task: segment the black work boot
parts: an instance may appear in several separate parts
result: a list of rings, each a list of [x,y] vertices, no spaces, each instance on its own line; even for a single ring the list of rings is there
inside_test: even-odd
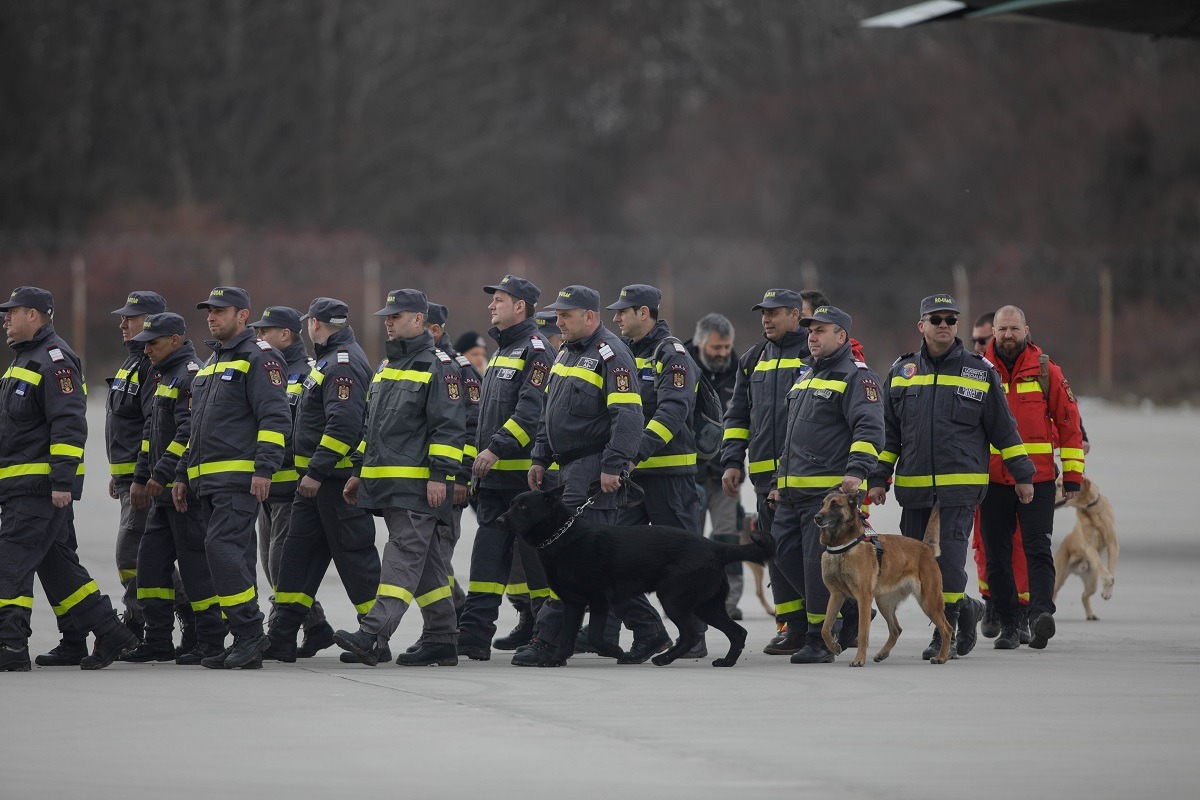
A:
[[[132,663],[163,662],[174,661],[176,657],[175,649],[171,641],[167,640],[145,640],[128,652],[120,656],[119,660]]]
[[[563,664],[555,656],[556,646],[535,637],[528,646],[516,653],[511,661],[511,665],[526,667],[557,667]]]
[[[1019,647],[1020,643],[1020,638],[1016,618],[1009,620],[1001,619],[1001,632],[994,642],[994,649],[1015,649]]]
[[[331,626],[326,622],[322,622],[304,631],[303,639],[296,653],[296,657],[305,659],[314,657],[319,652],[334,645],[334,632]]]
[[[26,672],[31,670],[28,647],[17,648],[6,645],[0,645],[0,672]]]
[[[294,663],[299,655],[294,630],[290,635],[279,626],[271,629],[268,634],[268,646],[262,657],[269,660],[275,660],[286,663]]]
[[[210,642],[198,641],[195,647],[189,651],[176,656],[175,663],[182,666],[200,666],[204,660],[222,655],[225,651],[223,644]]]
[[[213,668],[229,669],[248,668],[252,669],[261,667],[262,656],[271,644],[268,637],[262,633],[235,635],[233,645],[224,653],[220,664],[210,667],[208,659],[202,661],[202,666]]]
[[[836,640],[843,651],[857,648],[858,644],[858,640],[859,618],[857,614],[844,616],[840,632],[836,635]],[[871,621],[875,618],[877,614],[876,608],[872,608],[870,614]]]
[[[1028,606],[1021,606],[1019,610],[1016,622],[1021,644],[1030,644],[1032,639],[1028,615]]]
[[[922,660],[929,660],[937,656],[940,652],[942,641],[940,631],[935,628],[930,643],[922,653]],[[956,642],[952,638],[949,650],[947,659],[958,659],[958,653],[956,647]]]
[[[978,620],[984,609],[983,604],[975,598],[964,596],[957,604],[959,609],[958,614],[957,631],[955,639],[955,647],[958,655],[964,656],[970,653],[976,645],[978,636],[977,627]]]
[[[176,657],[181,656],[194,650],[198,643],[195,612],[189,605],[176,606],[176,615],[179,619],[181,639],[179,645],[176,649]]]
[[[1041,612],[1036,616],[1031,625],[1032,633],[1032,637],[1029,643],[1029,647],[1035,649],[1043,649],[1047,646],[1048,640],[1054,636],[1056,631],[1055,622],[1053,616],[1050,612]]]
[[[121,615],[120,620],[121,624],[127,628],[140,642],[143,638],[145,625],[144,620],[137,619],[132,612],[127,610]]]
[[[459,663],[456,645],[452,643],[445,643],[437,644],[427,643],[421,645],[416,651],[403,653],[395,660],[398,666],[455,666]]]
[[[365,663],[353,652],[342,652],[339,657],[340,662],[346,664],[356,664]],[[384,643],[378,650],[377,662],[391,661],[392,657],[389,645]]]
[[[980,621],[980,632],[985,638],[994,639],[1000,634],[1000,623],[998,615],[994,606],[989,596],[985,596],[983,600],[985,605],[983,614]]]
[[[835,661],[835,654],[827,648],[820,631],[821,625],[809,623],[808,629],[803,647],[791,656],[790,663],[799,664],[831,663]]]
[[[635,637],[630,650],[622,657],[618,659],[618,664],[642,664],[653,656],[668,649],[672,644],[672,640],[665,630],[660,630],[653,634],[641,637]]]
[[[505,636],[494,640],[493,645],[496,649],[508,651],[514,650],[530,641],[533,636],[535,618],[528,602],[513,603],[519,612],[518,624]]]
[[[381,654],[380,649],[380,644],[377,637],[360,630],[352,632],[340,630],[334,634],[335,643],[344,650],[348,651],[356,656],[358,662],[370,666],[376,666],[379,662]]]
[[[139,643],[139,639],[125,626],[121,625],[104,634],[97,636],[93,652],[80,660],[80,668],[84,670],[96,670],[105,668],[120,656],[136,647]]]
[[[487,642],[470,634],[464,634],[460,632],[457,642],[456,650],[457,655],[465,656],[472,660],[476,660],[485,661],[490,660],[491,652]],[[516,649],[514,648],[501,648],[504,649]]]
[[[787,623],[786,629],[782,636],[771,640],[763,650],[766,655],[793,655],[803,648],[806,639],[807,625],[795,621]]]
[[[78,666],[84,657],[88,655],[86,640],[80,641],[62,639],[59,644],[47,653],[38,655],[35,659],[35,663],[39,666],[47,667],[64,666]]]

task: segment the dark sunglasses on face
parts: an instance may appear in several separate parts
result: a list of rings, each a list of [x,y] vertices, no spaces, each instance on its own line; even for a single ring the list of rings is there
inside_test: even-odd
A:
[[[935,327],[939,326],[944,322],[949,326],[953,326],[957,324],[958,320],[957,316],[950,316],[932,315],[928,317],[928,321]]]
[[[983,337],[973,337],[973,342],[978,345],[987,345],[991,341],[993,337],[989,336]]]

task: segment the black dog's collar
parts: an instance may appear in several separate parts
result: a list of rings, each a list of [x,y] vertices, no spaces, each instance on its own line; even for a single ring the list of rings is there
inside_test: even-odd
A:
[[[845,544],[837,546],[826,546],[826,552],[833,554],[840,554],[850,549],[860,543],[867,540],[868,537],[864,534]]]
[[[570,529],[578,516],[578,512],[576,515],[571,517],[564,525],[549,538],[537,546],[538,549],[542,549],[553,543],[558,539],[569,529]]]
[[[1099,503],[1103,496],[1098,496],[1096,499],[1083,508],[1089,509],[1095,506]]]

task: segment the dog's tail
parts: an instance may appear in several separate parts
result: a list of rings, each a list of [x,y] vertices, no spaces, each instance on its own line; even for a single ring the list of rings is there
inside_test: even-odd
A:
[[[714,542],[717,546],[719,559],[723,565],[739,561],[745,561],[762,564],[773,556],[776,550],[774,536],[764,531],[754,530],[749,532],[750,543],[736,545]]]
[[[935,505],[932,510],[922,541],[930,547],[935,557],[941,556],[940,545],[940,507]]]

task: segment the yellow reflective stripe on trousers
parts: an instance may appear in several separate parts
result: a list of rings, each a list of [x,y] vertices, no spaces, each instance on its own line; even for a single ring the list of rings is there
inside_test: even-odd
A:
[[[569,367],[559,363],[555,363],[552,367],[550,374],[576,378],[592,384],[599,388],[603,388],[604,384],[603,378],[598,374],[592,371],[578,367]]]
[[[99,593],[98,587],[95,581],[93,580],[86,583],[65,599],[58,605],[54,606],[53,610],[56,616],[61,616],[67,613],[75,606],[84,599],[93,593]]]
[[[639,394],[631,392],[614,392],[607,395],[607,405],[624,404],[642,405],[642,401]]]
[[[755,372],[776,370],[777,369],[798,368],[802,366],[802,360],[798,358],[784,358],[782,359],[766,360],[757,362],[754,370]]]
[[[851,444],[850,451],[851,453],[860,452],[875,456],[879,455],[878,451],[872,443],[863,441],[856,441]]]
[[[18,464],[0,468],[0,480],[31,475],[49,475],[51,471],[49,463],[38,463]]]
[[[347,456],[353,446],[328,435],[322,435],[318,445],[333,451],[342,456]]]
[[[407,590],[402,587],[386,584],[380,584],[377,593],[377,597],[388,597],[397,598],[410,605],[413,601],[413,595]]]
[[[445,585],[415,598],[416,602],[419,607],[423,608],[439,600],[450,598],[452,595],[452,589],[450,585]]]
[[[246,590],[235,595],[223,596],[219,596],[219,604],[224,607],[229,607],[248,602],[256,597],[256,591],[254,587],[251,587]]]
[[[276,591],[275,596],[276,603],[281,604],[299,604],[307,608],[311,608],[314,602],[313,597],[301,592],[280,592]]]
[[[191,609],[195,612],[203,612],[219,604],[219,597],[214,596],[200,600],[190,601]]]
[[[810,624],[819,624],[823,623],[827,615],[823,613],[815,613],[809,612],[806,614],[807,620]]]
[[[82,458],[84,454],[84,448],[67,444],[51,444],[49,450],[50,456],[65,456],[78,458]]]
[[[988,481],[988,473],[948,473],[950,474],[908,476],[896,475],[894,479],[896,487],[915,488],[926,488],[935,486],[935,477],[937,486],[968,485],[986,485]]]
[[[137,600],[153,599],[169,601],[174,601],[176,596],[175,588],[138,587],[137,592]]]
[[[508,431],[518,442],[523,447],[527,446],[531,440],[530,436],[515,420],[510,418],[502,425],[502,429]]]
[[[376,603],[376,598],[371,598],[370,600],[354,605],[355,610],[360,614],[368,614]]]
[[[965,592],[942,592],[944,604],[949,605],[955,604],[965,597]]]
[[[0,608],[7,607],[16,607],[32,609],[34,598],[31,596],[20,596],[12,598],[0,598]]]
[[[523,370],[527,361],[523,359],[510,357],[506,356],[496,355],[488,362],[488,367],[495,367],[512,368],[518,370]]]
[[[516,584],[510,584],[505,587],[505,592],[510,595],[529,595],[529,587],[527,583],[518,583]]]
[[[528,592],[531,599],[545,598],[549,598],[557,600],[560,599],[557,594],[553,592],[553,590],[548,587],[540,589],[532,589]]]
[[[22,367],[12,366],[5,371],[1,379],[12,377],[22,380],[34,386],[40,385],[43,376],[39,373]]]
[[[750,435],[749,428],[725,428],[723,434],[723,440],[748,440]]]
[[[666,426],[656,420],[651,419],[645,426],[647,430],[657,435],[664,443],[668,443],[673,439],[674,435]]]
[[[299,467],[307,468],[311,462],[311,457],[296,455],[294,458],[294,463]],[[352,461],[347,457],[341,459],[334,464],[334,468],[348,468],[352,466]]]
[[[361,470],[360,478],[367,479],[398,478],[421,479],[428,479],[430,475],[429,467],[383,466],[374,466],[368,467],[364,466]]]
[[[783,603],[776,605],[776,611],[777,615],[780,615],[802,611],[804,608],[804,599],[801,598],[796,600]]]
[[[778,464],[777,460],[770,459],[751,462],[749,465],[749,474],[753,475],[756,474],[773,471],[777,468]]]
[[[504,595],[506,589],[506,585],[502,583],[493,582],[475,581],[471,580],[468,585],[468,593]]]
[[[129,475],[134,473],[136,468],[136,462],[122,462],[120,463],[110,463],[109,472],[110,470],[110,475],[116,476],[121,475]]]
[[[208,475],[233,472],[238,473],[253,473],[255,468],[254,462],[249,460],[232,460],[228,461],[207,462],[188,469],[188,479],[194,479]]]
[[[640,462],[636,466],[637,470],[661,468],[685,466],[695,465],[697,462],[697,453],[685,453],[685,454],[658,456],[648,458]]]
[[[257,441],[262,442],[266,442],[275,444],[281,447],[285,447],[285,439],[283,434],[274,431],[264,430],[257,431]]]
[[[843,479],[842,475],[824,475],[822,476],[780,476],[777,480],[777,488],[832,488],[840,485]]]
[[[122,582],[133,579],[137,577],[137,570],[136,569],[118,569],[119,580]]]

